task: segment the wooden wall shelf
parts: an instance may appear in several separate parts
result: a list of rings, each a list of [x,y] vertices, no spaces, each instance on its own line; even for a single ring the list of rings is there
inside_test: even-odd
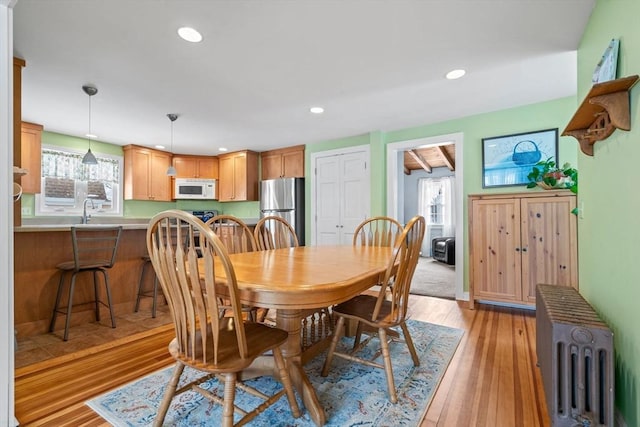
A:
[[[562,134],[564,136],[573,136],[578,140],[582,152],[593,157],[593,144],[607,138],[617,129],[630,131],[630,118],[629,91],[638,80],[638,75],[626,77],[602,83],[594,84]]]

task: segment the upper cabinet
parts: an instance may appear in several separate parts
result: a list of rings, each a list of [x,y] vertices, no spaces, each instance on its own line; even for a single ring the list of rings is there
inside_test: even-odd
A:
[[[161,151],[133,145],[123,146],[124,154],[124,199],[132,200],[171,201],[171,179],[166,173],[171,163],[171,154]]]
[[[220,202],[233,201],[258,201],[258,156],[256,152],[248,151],[240,151],[221,155],[219,157],[219,170],[218,199]]]
[[[261,154],[262,174],[262,180],[266,180],[283,177],[304,177],[304,145],[262,152]]]
[[[37,194],[41,192],[41,134],[44,126],[36,124],[21,122],[21,168],[27,170],[27,174],[22,176],[21,183],[23,193]]]
[[[175,168],[177,173],[176,177],[181,178],[203,178],[218,179],[219,174],[218,171],[218,158],[213,156],[197,156],[175,155],[173,157],[173,165]]]

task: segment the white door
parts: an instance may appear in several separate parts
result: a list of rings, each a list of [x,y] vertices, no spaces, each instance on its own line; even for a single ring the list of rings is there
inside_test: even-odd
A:
[[[351,244],[355,229],[370,213],[370,178],[368,166],[369,152],[367,145],[367,149],[351,150],[343,153],[323,155],[316,156],[314,165],[315,173],[315,179],[313,185],[315,197],[314,209],[315,209],[312,234],[316,245],[330,245]]]

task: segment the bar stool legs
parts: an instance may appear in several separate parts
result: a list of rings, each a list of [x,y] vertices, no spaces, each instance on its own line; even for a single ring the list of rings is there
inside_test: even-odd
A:
[[[69,285],[68,302],[66,307],[60,307],[62,293],[63,293],[66,271],[62,271],[58,287],[55,304],[49,328],[50,333],[54,331],[58,313],[66,315],[63,340],[67,341],[68,339],[71,315],[72,311],[76,277],[78,272],[73,272],[71,276],[71,280]],[[92,270],[93,274],[93,279],[95,303],[95,311],[96,321],[100,322],[100,303],[109,308],[112,328],[116,327],[115,319],[113,311],[109,281],[107,272],[101,269]],[[98,272],[102,273],[104,280],[107,303],[100,301],[98,291]]]
[[[152,297],[152,318],[156,318],[158,289],[158,280],[153,269],[151,261],[149,257],[143,257],[143,264],[139,280],[136,303],[135,307],[134,312],[139,312],[140,299],[143,297]],[[150,267],[154,277],[153,288],[151,291],[144,291],[144,283],[145,273],[148,269]]]

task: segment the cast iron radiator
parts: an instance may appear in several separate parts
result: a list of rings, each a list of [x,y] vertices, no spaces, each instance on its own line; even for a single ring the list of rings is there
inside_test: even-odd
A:
[[[613,427],[614,412],[614,371],[613,334],[592,308],[575,289],[567,286],[547,285],[539,284],[536,290],[536,342],[538,362],[541,372],[551,424],[555,427],[591,427],[600,426]]]

